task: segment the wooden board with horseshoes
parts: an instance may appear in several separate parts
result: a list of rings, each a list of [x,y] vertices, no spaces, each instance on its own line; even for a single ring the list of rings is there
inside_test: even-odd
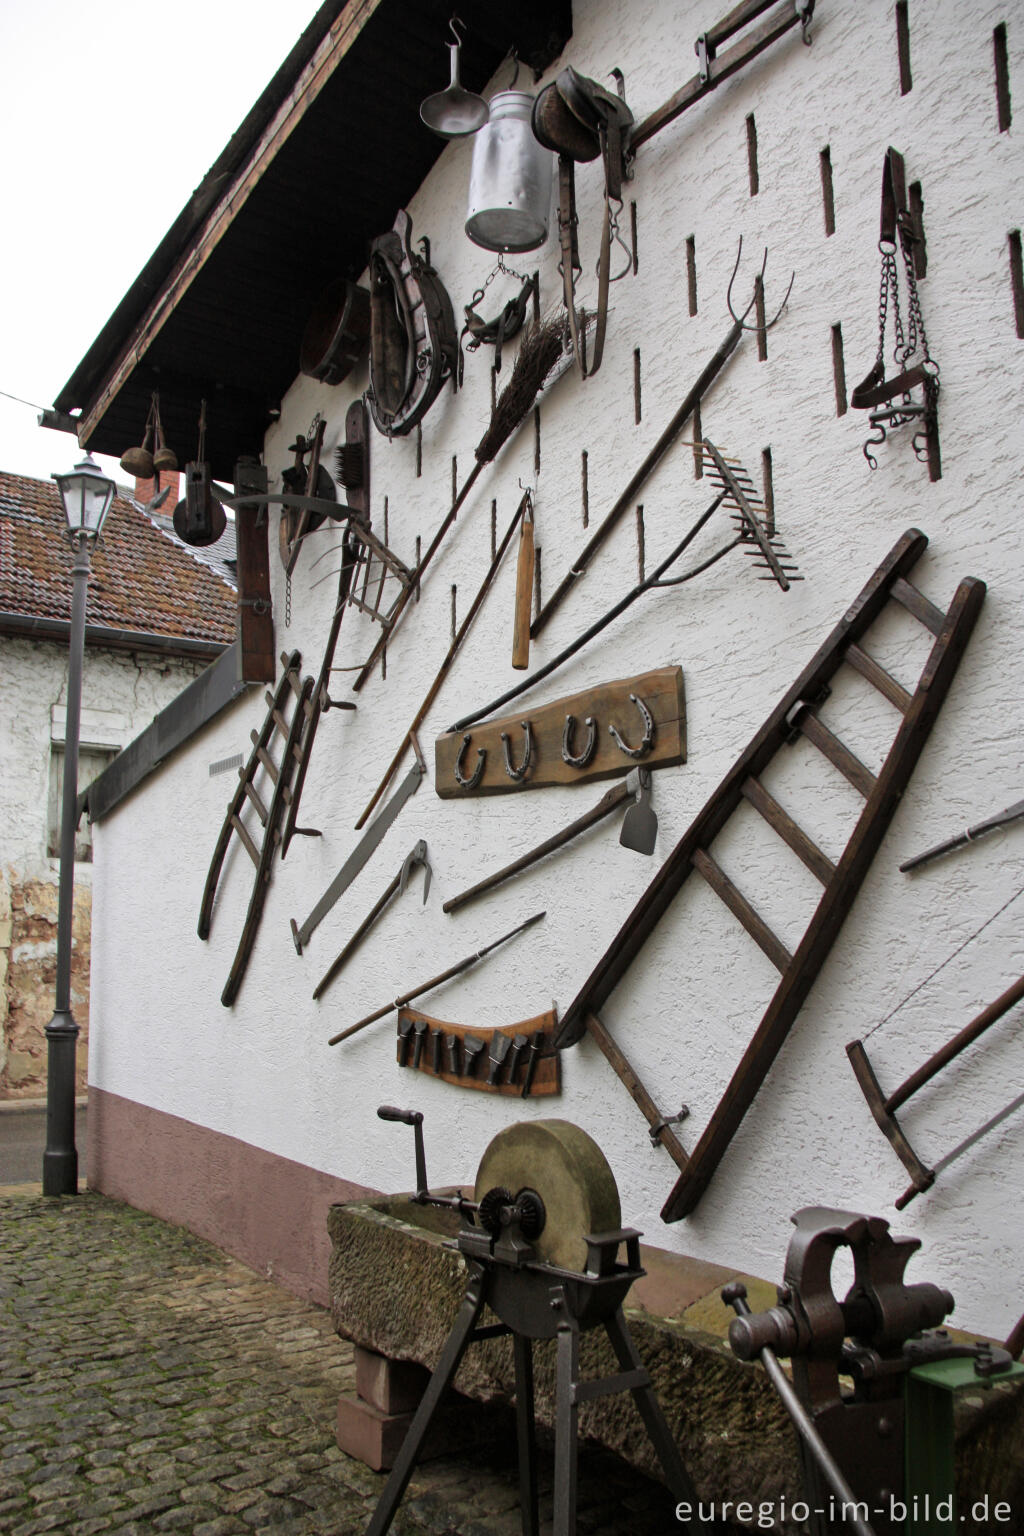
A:
[[[637,761],[649,770],[686,761],[685,700],[682,668],[674,665],[601,685],[538,707],[441,735],[435,743],[435,789],[441,798],[486,795],[603,779],[620,775]]]

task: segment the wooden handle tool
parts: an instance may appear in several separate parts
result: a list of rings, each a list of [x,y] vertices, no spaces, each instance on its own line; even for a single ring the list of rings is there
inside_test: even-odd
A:
[[[535,558],[533,504],[528,501],[521,523],[518,555],[512,650],[512,665],[514,669],[523,670],[529,666],[530,629],[533,595]]]

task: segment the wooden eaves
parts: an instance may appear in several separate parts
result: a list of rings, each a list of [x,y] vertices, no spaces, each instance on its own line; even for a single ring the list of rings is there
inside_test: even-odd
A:
[[[297,371],[301,334],[318,293],[337,276],[359,277],[371,238],[392,225],[395,210],[410,200],[444,147],[418,120],[419,100],[447,82],[449,4],[440,0],[326,0],[54,401],[57,413],[79,412],[78,440],[90,450],[118,455],[140,439],[151,390],[159,388],[166,437],[182,459],[193,456],[200,399],[208,399],[208,454],[215,477],[230,482],[239,456],[259,453],[265,430]],[[483,90],[513,43],[524,61],[542,69],[560,52],[571,32],[571,0],[470,0],[459,9],[466,25],[462,78],[469,88]]]

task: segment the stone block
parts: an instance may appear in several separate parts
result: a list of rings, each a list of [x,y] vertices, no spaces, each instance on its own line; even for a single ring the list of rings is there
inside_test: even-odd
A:
[[[396,1360],[357,1345],[354,1351],[356,1374],[356,1390],[360,1398],[385,1415],[407,1414],[415,1411],[429,1380],[429,1373],[424,1366],[412,1361]]]
[[[339,1449],[376,1471],[391,1470],[413,1418],[413,1412],[386,1414],[354,1393],[344,1393],[338,1399],[336,1436]],[[417,1459],[418,1463],[463,1450],[478,1443],[480,1437],[479,1411],[457,1397],[447,1401],[435,1415]]]

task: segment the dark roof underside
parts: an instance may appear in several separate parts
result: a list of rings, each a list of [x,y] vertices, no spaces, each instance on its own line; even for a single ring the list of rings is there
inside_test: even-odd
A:
[[[159,388],[164,431],[182,462],[195,454],[200,399],[208,400],[207,455],[216,478],[230,479],[239,454],[259,454],[272,409],[298,373],[299,344],[315,298],[337,276],[356,278],[365,269],[369,240],[391,227],[397,209],[410,201],[445,145],[421,124],[418,111],[422,97],[447,85],[450,0],[382,0],[260,179],[87,440],[90,450],[116,455],[140,441],[152,389]],[[97,400],[125,347],[262,134],[344,4],[327,0],[55,401],[58,410],[87,412]],[[571,0],[465,0],[458,10],[466,23],[461,76],[466,89],[482,90],[512,45],[538,70],[558,56],[571,33]]]

